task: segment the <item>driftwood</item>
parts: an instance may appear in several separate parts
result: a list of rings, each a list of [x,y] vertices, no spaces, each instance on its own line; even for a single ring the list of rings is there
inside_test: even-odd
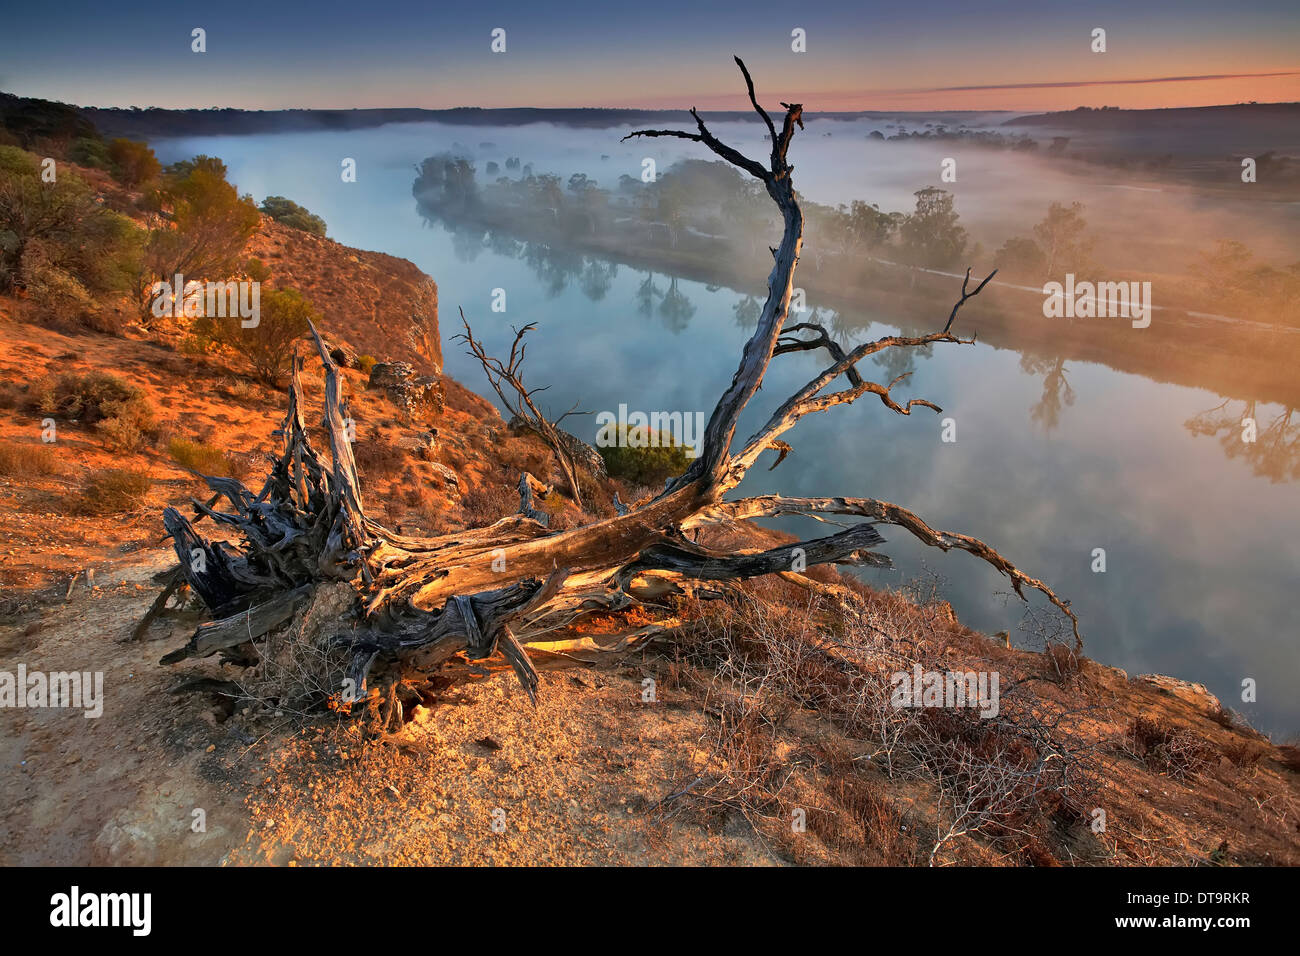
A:
[[[246,663],[263,637],[303,617],[314,590],[343,581],[355,595],[354,606],[332,624],[327,643],[343,662],[337,681],[344,700],[366,700],[379,709],[385,727],[398,719],[423,686],[453,655],[476,661],[501,652],[531,698],[538,692],[538,677],[525,649],[593,612],[622,610],[668,592],[710,594],[738,579],[773,573],[808,582],[799,572],[815,564],[888,565],[879,525],[897,525],[933,548],[966,550],[1006,575],[1022,599],[1025,587],[1039,591],[1079,627],[1068,603],[983,542],[965,535],[937,530],[903,507],[865,497],[723,499],[765,451],[775,451],[777,465],[791,451],[783,436],[803,417],[871,394],[897,415],[939,407],[919,397],[899,403],[891,394],[902,378],[886,384],[867,381],[857,367],[863,358],[887,349],[974,342],[952,332],[959,308],[989,281],[968,292],[969,276],[943,330],[925,336],[889,336],[846,350],[815,323],[786,324],[804,227],[787,151],[802,122],[800,104],[787,104],[779,127],[757,101],[749,72],[737,57],[753,108],[767,127],[772,149],[766,163],[751,159],[716,139],[694,109],[696,131],[642,130],[628,136],[674,137],[697,141],[760,181],[782,215],[783,231],[768,281],[767,299],[732,380],[712,410],[697,458],[656,497],[629,507],[616,499],[616,514],[566,531],[549,531],[532,501],[553,491],[526,473],[519,478],[520,513],[484,527],[428,538],[397,534],[368,517],[344,423],[347,416],[339,371],[314,326],[311,331],[325,378],[323,423],[329,456],[315,449],[304,426],[300,359],[295,355],[280,448],[263,489],[255,494],[233,478],[205,479],[225,507],[194,501],[195,513],[237,533],[240,547],[205,541],[175,508],[162,516],[180,561],[178,572],[215,615],[186,644],[163,659],[165,663],[215,654]],[[855,516],[865,520],[837,534],[748,554],[716,553],[689,541],[684,533],[707,525],[784,514]],[[796,351],[825,351],[829,364],[785,402],[738,450],[732,450],[736,424],[774,357]],[[489,357],[466,323],[464,339],[507,405],[553,429],[533,404],[518,374],[524,328],[505,363]],[[552,442],[574,499],[579,495],[577,465]]]

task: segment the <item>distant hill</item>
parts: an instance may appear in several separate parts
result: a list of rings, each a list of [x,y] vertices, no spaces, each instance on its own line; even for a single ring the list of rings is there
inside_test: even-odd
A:
[[[1096,109],[1081,107],[1074,110],[1019,116],[1003,122],[1004,126],[1041,126],[1070,129],[1104,131],[1176,132],[1229,123],[1236,129],[1272,128],[1279,124],[1293,124],[1300,132],[1300,103],[1250,104],[1216,106],[1133,110],[1114,108]]]
[[[461,108],[432,110],[411,108],[336,110],[295,109],[262,111],[231,109],[193,109],[189,110],[96,108],[90,106],[79,111],[107,136],[150,140],[165,137],[212,135],[239,135],[280,132],[365,129],[395,123],[432,122],[463,126],[518,126],[544,122],[583,128],[603,128],[640,124],[657,125],[680,119],[681,111],[665,112],[605,109],[551,109],[529,108],[495,109]]]
[[[16,139],[19,146],[29,149],[37,140],[48,139],[69,141],[81,137],[93,137],[97,134],[93,123],[76,107],[61,103],[40,99],[20,97],[0,91],[0,125]]]
[[[1177,163],[1229,156],[1258,155],[1269,152],[1293,154],[1300,150],[1300,103],[1250,104],[1220,106],[1140,110],[1080,108],[1070,111],[1018,116],[1001,124],[1006,127],[1031,128],[1037,135],[1053,131],[1072,136],[1070,151],[1072,155],[1167,156]]]
[[[186,136],[233,135],[320,130],[353,130],[397,123],[432,122],[463,126],[520,126],[535,123],[547,123],[578,128],[609,128],[635,126],[672,126],[681,124],[684,110],[512,108],[490,109],[467,107],[444,109],[399,108],[377,109],[312,109],[248,110],[229,108],[186,109],[81,107],[0,92],[0,124],[19,135],[27,146],[37,137],[68,139],[99,134],[106,138],[124,137],[141,140]],[[820,113],[808,111],[804,118],[841,120],[874,119],[913,123],[929,120],[955,126],[978,116],[980,126],[995,122],[1000,111],[945,111],[941,112],[841,111]],[[705,111],[701,115],[713,122],[756,119],[751,111]]]

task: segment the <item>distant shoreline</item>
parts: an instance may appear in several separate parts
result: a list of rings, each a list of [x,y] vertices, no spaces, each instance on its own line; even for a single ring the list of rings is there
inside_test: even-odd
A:
[[[248,110],[229,108],[190,109],[77,107],[107,137],[155,139],[202,135],[247,135],[315,130],[351,130],[406,123],[431,122],[460,126],[522,126],[541,122],[578,128],[608,128],[681,122],[687,111],[604,108],[490,108],[462,107],[442,109],[409,108]],[[1189,120],[1206,118],[1206,112],[1220,119],[1229,113],[1273,121],[1279,117],[1300,120],[1300,103],[1242,104],[1145,110],[1074,110],[1028,114],[1021,110],[849,111],[806,111],[805,120],[853,121],[863,119],[956,121],[978,116],[998,118],[995,125],[1068,128],[1099,131],[1119,131],[1166,126],[1177,127]],[[707,121],[721,122],[755,120],[751,111],[700,111]]]

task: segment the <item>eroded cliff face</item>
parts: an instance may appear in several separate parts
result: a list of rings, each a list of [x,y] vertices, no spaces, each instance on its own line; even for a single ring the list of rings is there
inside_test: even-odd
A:
[[[322,315],[322,330],[332,340],[344,342],[359,355],[369,355],[381,361],[409,361],[422,373],[442,373],[442,353],[436,283],[408,260],[381,253],[355,249],[281,224],[264,216],[260,228],[247,245],[247,255],[260,259],[272,271],[268,286],[295,288],[308,298]],[[421,316],[428,334],[412,335],[412,316]]]

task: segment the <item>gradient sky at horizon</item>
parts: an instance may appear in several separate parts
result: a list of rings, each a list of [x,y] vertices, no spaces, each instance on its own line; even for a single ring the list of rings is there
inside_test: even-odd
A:
[[[0,22],[0,90],[94,106],[233,107],[252,109],[480,106],[611,107],[731,109],[745,107],[730,54],[746,58],[764,101],[802,101],[808,110],[984,109],[1044,110],[1107,105],[1134,108],[1300,100],[1300,4],[1293,0],[1259,0],[1246,9],[1231,2],[1099,0],[1085,4],[1019,0],[878,3],[855,0],[799,4],[762,0],[727,6],[668,0],[632,6],[585,0],[440,5],[409,0],[370,5],[324,0],[272,4],[234,0],[223,5],[66,2],[55,13],[37,3],[11,4]],[[507,53],[490,52],[490,31],[497,26],[507,30]],[[789,33],[797,26],[807,30],[807,53],[792,53]],[[1106,28],[1108,52],[1090,52],[1092,28]],[[207,53],[190,52],[192,28],[207,30]]]

